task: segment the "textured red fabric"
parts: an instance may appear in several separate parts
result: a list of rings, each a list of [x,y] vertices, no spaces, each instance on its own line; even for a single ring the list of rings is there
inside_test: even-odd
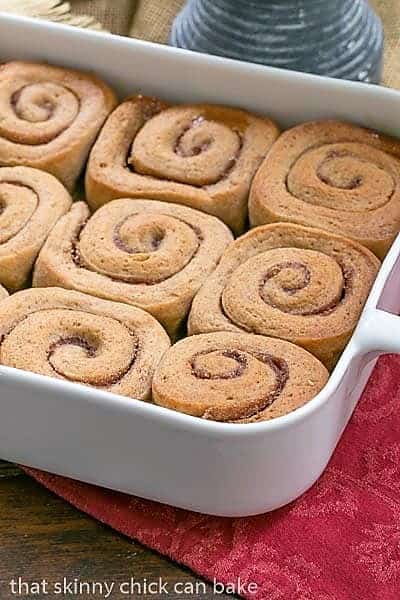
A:
[[[385,356],[379,360],[361,401],[325,473],[315,485],[297,501],[272,513],[250,518],[217,518],[196,514],[35,471],[28,470],[37,480],[78,508],[127,535],[187,566],[205,578],[222,582],[257,582],[258,591],[245,597],[262,600],[400,600],[400,356]]]

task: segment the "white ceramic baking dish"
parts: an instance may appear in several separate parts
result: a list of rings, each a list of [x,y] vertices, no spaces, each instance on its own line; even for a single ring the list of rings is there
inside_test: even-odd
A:
[[[400,236],[383,264],[357,329],[323,391],[307,405],[286,416],[270,422],[245,425],[224,424],[205,421],[155,406],[86,387],[0,366],[0,457],[53,472],[173,505],[216,515],[241,516],[269,511],[293,500],[313,484],[323,471],[354,409],[379,353],[400,350],[400,319],[387,311],[400,311]],[[400,136],[400,94],[388,89],[327,79],[227,60],[113,36],[0,14],[0,62],[15,58],[43,61],[94,71],[105,78],[122,96],[139,92],[156,95],[175,101],[207,101],[240,106],[272,116],[285,126],[309,119],[335,117],[352,121]]]

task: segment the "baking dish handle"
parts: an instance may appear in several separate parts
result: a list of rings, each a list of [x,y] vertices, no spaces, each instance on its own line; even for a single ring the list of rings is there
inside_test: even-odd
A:
[[[361,353],[376,351],[380,353],[400,353],[400,316],[385,311],[380,309],[368,309],[364,314],[362,320],[359,325],[356,338]]]

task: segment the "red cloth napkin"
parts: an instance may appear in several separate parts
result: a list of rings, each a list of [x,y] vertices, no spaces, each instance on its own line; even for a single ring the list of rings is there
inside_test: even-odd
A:
[[[379,360],[358,407],[325,473],[313,488],[288,506],[271,513],[255,517],[230,519],[205,516],[143,500],[37,471],[28,470],[37,480],[75,506],[126,535],[187,566],[205,578],[228,584],[243,583],[247,591],[239,590],[245,598],[274,600],[400,600],[400,356],[385,356]],[[248,591],[248,583],[257,583],[255,594]]]

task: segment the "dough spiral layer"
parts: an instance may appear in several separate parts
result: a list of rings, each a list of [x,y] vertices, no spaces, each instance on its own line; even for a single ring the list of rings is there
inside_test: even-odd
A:
[[[115,95],[102,81],[90,75],[77,71],[41,64],[14,61],[0,66],[0,166],[25,165],[42,169],[54,175],[71,190],[85,162],[91,146],[105,119],[116,103]]]
[[[154,369],[170,344],[168,336],[156,320],[145,312],[137,308],[98,299],[81,293],[56,288],[23,290],[0,302],[0,364],[74,382],[85,384],[142,400],[149,398]]]
[[[45,239],[58,219],[69,210],[72,200],[68,192],[58,180],[50,174],[28,167],[2,167],[0,171],[0,283],[10,290],[15,290],[20,288],[26,283],[33,264]]]
[[[287,414],[309,401],[323,388],[328,378],[328,371],[316,358],[301,348],[286,341],[243,333],[218,332],[190,337],[177,343],[165,354],[156,371],[153,381],[153,400],[159,405],[205,419],[243,423],[267,420]]]
[[[400,230],[400,141],[385,136],[350,124],[328,121],[307,123],[296,127],[284,133],[276,143],[263,163],[254,179],[249,202],[249,215],[252,226],[279,221],[293,222],[326,230],[344,235],[366,246],[380,258],[384,257],[394,238]]]
[[[291,224],[273,224],[255,228],[234,242],[224,255],[218,267],[195,297],[189,318],[189,334],[216,331],[245,331],[285,339],[304,347],[320,359],[328,368],[332,367],[352,334],[380,265],[379,260],[366,248],[346,238],[315,229]]]
[[[207,277],[216,267],[224,250],[233,239],[228,228],[217,219],[189,208],[168,203],[146,200],[119,199],[107,204],[90,217],[88,207],[82,202],[74,204],[70,212],[57,223],[41,252],[35,267],[33,285],[40,287],[55,285],[74,289],[100,297],[138,306],[153,314],[174,336],[180,323],[187,313],[193,297]]]
[[[258,117],[242,110],[210,105],[192,105],[169,107],[164,103],[153,98],[138,96],[126,101],[116,108],[107,121],[91,153],[86,176],[86,191],[89,204],[94,210],[112,199],[124,197],[146,198],[183,204],[217,216],[237,233],[243,231],[247,213],[247,202],[250,185],[255,172],[279,133],[277,127],[270,120]]]

